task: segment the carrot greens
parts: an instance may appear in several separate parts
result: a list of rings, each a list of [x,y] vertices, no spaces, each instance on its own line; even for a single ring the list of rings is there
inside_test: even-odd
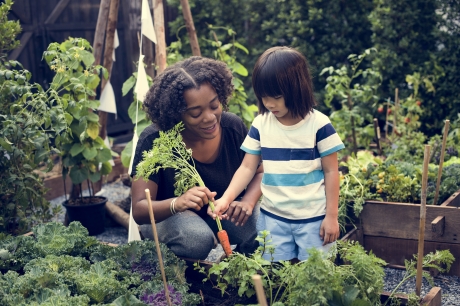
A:
[[[182,137],[181,132],[185,128],[181,121],[171,129],[167,131],[159,131],[159,137],[155,139],[151,150],[143,152],[143,159],[138,165],[136,169],[137,176],[147,180],[151,175],[156,173],[161,169],[172,168],[176,170],[175,179],[175,195],[179,196],[183,194],[192,187],[197,186],[206,187],[200,175],[196,170],[194,161],[192,157],[192,149],[187,149]],[[219,231],[222,230],[220,219],[216,217],[216,220]],[[212,211],[214,211],[214,205],[212,201],[208,201]]]

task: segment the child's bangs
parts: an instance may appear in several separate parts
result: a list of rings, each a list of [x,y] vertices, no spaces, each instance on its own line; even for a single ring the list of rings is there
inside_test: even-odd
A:
[[[259,72],[255,82],[254,83],[254,91],[257,97],[261,98],[264,97],[273,97],[282,96],[283,94],[278,81],[276,70],[267,63]]]

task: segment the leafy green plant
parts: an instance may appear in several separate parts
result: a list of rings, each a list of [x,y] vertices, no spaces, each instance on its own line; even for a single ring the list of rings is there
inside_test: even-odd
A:
[[[73,222],[67,227],[60,223],[52,222],[34,228],[34,235],[10,237],[0,242],[0,290],[0,304],[8,306],[45,305],[53,305],[57,306],[72,305],[79,306],[108,304],[121,306],[144,305],[163,305],[148,303],[148,297],[156,297],[155,302],[164,301],[164,289],[154,242],[150,240],[138,241],[114,247],[97,242],[94,237],[88,236],[87,230],[77,222]],[[168,285],[175,297],[176,305],[198,305],[201,299],[197,294],[189,293],[189,286],[185,278],[186,263],[177,257],[165,245],[160,244]],[[155,272],[151,269],[141,270],[147,267],[156,267]],[[12,267],[16,270],[8,269]]]
[[[270,242],[266,240],[268,232],[264,231],[258,240],[263,244],[249,257],[236,253],[211,267],[208,271],[196,264],[195,268],[206,274],[208,278],[217,277],[216,286],[224,293],[228,287],[238,287],[238,295],[254,296],[255,292],[252,280],[252,275],[261,274],[262,283],[269,301],[269,305],[374,305],[380,298],[380,293],[383,289],[383,267],[386,263],[371,253],[367,253],[358,243],[338,241],[336,253],[326,257],[321,251],[314,249],[310,250],[310,257],[305,261],[294,264],[288,261],[283,261],[276,263],[265,260],[261,255]],[[340,265],[333,263],[338,254],[348,263]],[[274,247],[270,246],[272,253]]]
[[[49,221],[58,210],[51,208],[49,203],[45,198],[46,190],[42,180],[37,173],[38,169],[49,171],[53,166],[52,153],[60,153],[54,144],[67,133],[69,127],[65,115],[64,106],[53,88],[45,90],[38,84],[30,83],[31,73],[23,68],[19,62],[6,60],[6,52],[17,46],[19,42],[14,40],[20,29],[18,22],[7,21],[7,14],[13,2],[8,0],[0,5],[0,107],[2,111],[0,117],[0,232],[15,234],[23,234],[36,224]]]
[[[326,89],[325,102],[328,107],[331,107],[331,101],[336,97],[340,102],[340,109],[335,110],[330,114],[331,121],[339,134],[344,141],[350,141],[353,145],[352,152],[356,154],[359,147],[367,148],[374,135],[372,109],[374,104],[377,100],[375,93],[381,82],[381,76],[379,72],[371,68],[363,70],[359,68],[364,59],[376,49],[367,49],[361,55],[352,54],[348,58],[351,63],[351,67],[343,66],[337,70],[332,67],[325,68],[321,71],[320,75],[328,73]]]
[[[50,87],[57,92],[63,94],[60,98],[66,111],[66,118],[70,126],[70,133],[56,142],[61,149],[63,168],[62,172],[64,180],[68,174],[74,185],[79,185],[81,191],[81,184],[87,180],[89,193],[92,197],[94,188],[90,188],[90,182],[96,182],[100,180],[102,175],[110,174],[112,167],[109,161],[112,157],[112,152],[104,143],[103,139],[99,135],[99,116],[94,112],[99,105],[99,101],[92,99],[96,95],[95,91],[100,82],[98,74],[102,72],[105,78],[109,77],[106,69],[99,65],[93,67],[94,59],[91,46],[85,39],[77,38],[71,38],[62,43],[52,43],[44,53],[44,58],[52,70],[56,73]],[[70,198],[77,198],[83,196],[73,193]]]

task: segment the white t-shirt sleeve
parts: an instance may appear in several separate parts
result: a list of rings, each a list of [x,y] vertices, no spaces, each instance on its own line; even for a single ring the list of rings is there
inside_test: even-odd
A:
[[[316,134],[317,148],[321,158],[322,157],[326,156],[345,148],[345,147],[335,129],[332,125],[328,117],[324,115],[319,117],[318,128]]]

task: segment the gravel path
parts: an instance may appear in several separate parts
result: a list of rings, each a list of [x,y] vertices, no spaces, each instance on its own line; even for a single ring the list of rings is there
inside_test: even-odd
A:
[[[460,305],[460,277],[440,275],[434,279],[435,286],[441,287],[442,299],[442,305],[449,306]],[[107,227],[106,225],[105,231],[95,237],[100,241],[118,244],[123,244],[127,243],[128,231],[123,227],[119,226]],[[129,196],[129,188],[122,184],[122,182],[114,182],[116,183],[107,184],[103,186],[101,191],[97,195],[106,196],[110,202],[120,201]],[[384,291],[391,291],[397,286],[404,276],[405,270],[385,268],[386,277]],[[211,261],[216,261],[224,253],[220,245],[211,252],[206,260]],[[415,278],[400,287],[399,292],[415,292]],[[432,288],[425,279],[422,284],[422,297]],[[50,201],[52,205],[60,205],[65,200],[63,196]],[[64,222],[65,208],[57,217],[57,221]]]

